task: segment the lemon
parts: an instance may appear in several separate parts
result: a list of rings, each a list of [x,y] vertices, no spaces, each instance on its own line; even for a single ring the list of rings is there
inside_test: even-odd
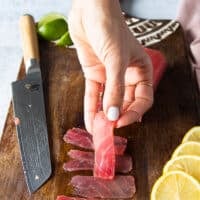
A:
[[[151,194],[151,200],[199,200],[200,198],[200,185],[196,179],[195,179],[191,176],[183,172],[179,171],[174,171],[165,174],[158,179],[154,185]]]
[[[190,141],[200,142],[200,126],[195,126],[189,130],[185,135],[182,141],[182,143],[184,143]]]
[[[188,155],[184,156],[180,156],[168,161],[165,165],[163,169],[163,174],[164,174],[170,171],[183,171],[188,174],[192,176],[198,180],[200,183],[200,158],[199,156],[195,156]]]
[[[196,142],[188,142],[181,144],[177,147],[172,155],[172,159],[174,159],[176,157],[184,155],[193,155],[200,156],[200,143]]]
[[[73,45],[73,43],[70,37],[69,32],[66,32],[59,40],[55,41],[56,45],[61,46],[69,46]]]

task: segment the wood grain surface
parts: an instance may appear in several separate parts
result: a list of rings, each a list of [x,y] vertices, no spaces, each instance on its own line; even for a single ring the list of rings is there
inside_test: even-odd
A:
[[[74,127],[83,127],[83,106],[84,80],[75,50],[57,47],[51,44],[40,40],[40,52],[42,73],[44,82],[44,87],[47,121],[53,169],[53,173],[49,180],[36,192],[31,195],[28,193],[23,174],[15,127],[13,120],[13,114],[12,105],[10,106],[0,146],[0,200],[54,200],[59,194],[69,195],[72,190],[68,184],[71,177],[74,173],[66,173],[62,168],[63,162],[68,161],[67,152],[72,146],[65,143],[62,138],[67,129]],[[155,102],[153,106],[145,115],[141,123],[137,123],[117,130],[115,130],[115,134],[124,136],[128,138],[128,145],[127,152],[133,157],[133,169],[130,173],[135,177],[137,191],[132,200],[145,200],[149,199],[149,195],[153,184],[157,178],[161,175],[163,165],[169,158],[175,148],[181,141],[183,136],[187,130],[199,122],[199,93],[197,87],[196,80],[188,62],[187,55],[187,51],[181,29],[180,27],[177,32],[161,42],[152,47],[160,50],[166,55],[168,62],[168,68],[155,93]],[[22,62],[19,74],[19,78],[24,77],[24,66]]]

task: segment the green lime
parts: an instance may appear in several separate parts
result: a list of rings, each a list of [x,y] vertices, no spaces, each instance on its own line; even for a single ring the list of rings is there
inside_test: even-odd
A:
[[[54,12],[50,12],[52,13],[49,13],[45,15],[39,20],[38,25],[39,28],[45,24],[56,19],[65,19],[63,20],[67,21],[66,17],[63,15],[59,13]]]
[[[38,25],[38,31],[39,35],[43,37],[44,39],[52,41],[53,39],[53,41],[59,39],[68,29],[67,23],[64,19],[58,18],[59,19],[55,19],[46,23],[39,27]]]
[[[73,45],[73,43],[70,37],[70,36],[69,32],[66,32],[60,39],[56,41],[56,45],[61,46],[69,46]]]

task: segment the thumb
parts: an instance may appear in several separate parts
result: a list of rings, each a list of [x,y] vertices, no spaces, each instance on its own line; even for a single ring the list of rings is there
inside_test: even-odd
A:
[[[121,108],[123,100],[124,92],[124,77],[125,71],[123,65],[118,65],[120,64],[115,62],[106,67],[106,78],[104,94],[103,101],[103,109],[107,117],[110,121],[114,121],[118,120],[120,113]]]

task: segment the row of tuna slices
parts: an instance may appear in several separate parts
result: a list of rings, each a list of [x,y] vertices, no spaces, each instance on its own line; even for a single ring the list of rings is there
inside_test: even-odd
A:
[[[135,191],[135,182],[133,176],[121,175],[115,175],[115,172],[126,173],[130,172],[132,169],[132,160],[131,156],[124,154],[127,144],[127,139],[122,137],[113,135],[113,124],[106,119],[103,112],[99,112],[96,117],[94,123],[95,130],[93,131],[93,135],[91,135],[86,131],[79,128],[75,128],[68,130],[64,137],[64,141],[79,147],[89,150],[95,150],[93,151],[86,151],[71,149],[68,153],[68,155],[71,159],[63,165],[64,170],[67,171],[93,170],[94,176],[74,176],[70,183],[73,187],[74,191],[73,195],[84,197],[82,198],[78,197],[74,197],[58,196],[56,200],[81,200],[87,199],[91,200],[97,198],[121,198],[123,199],[130,198],[134,195]]]

